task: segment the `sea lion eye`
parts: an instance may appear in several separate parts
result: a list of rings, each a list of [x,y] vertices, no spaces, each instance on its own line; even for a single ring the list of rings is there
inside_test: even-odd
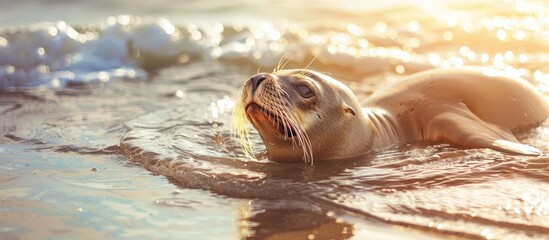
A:
[[[314,92],[313,91],[310,87],[306,85],[300,84],[301,85],[297,85],[296,88],[297,92],[303,97],[305,98],[309,98],[314,96]]]

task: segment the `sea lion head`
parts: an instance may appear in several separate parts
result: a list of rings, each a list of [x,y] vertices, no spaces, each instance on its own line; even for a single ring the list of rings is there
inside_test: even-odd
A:
[[[248,134],[248,120],[259,133],[266,147],[268,158],[274,161],[284,162],[305,160],[312,163],[312,160],[321,160],[352,157],[364,152],[363,147],[367,131],[359,102],[348,87],[336,80],[326,75],[314,71],[302,69],[282,70],[271,73],[259,73],[253,76],[244,83],[240,97],[237,101],[235,109],[234,129],[240,137],[244,150],[251,155],[251,146]]]

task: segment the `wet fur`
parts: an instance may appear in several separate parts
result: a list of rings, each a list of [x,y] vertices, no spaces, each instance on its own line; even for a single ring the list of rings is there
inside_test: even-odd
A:
[[[305,162],[312,162],[313,158],[312,150],[310,140],[307,134],[303,128],[303,124],[299,119],[292,105],[288,100],[289,96],[287,92],[283,89],[279,82],[271,80],[266,81],[268,82],[262,84],[261,89],[254,97],[254,103],[268,110],[268,115],[269,121],[276,119],[282,123],[284,136],[287,136],[290,128],[294,130],[296,135],[290,139],[294,147],[300,147],[303,152],[303,158]],[[251,101],[251,90],[249,85],[245,84],[242,89],[241,93],[236,104],[233,120],[233,132],[238,135],[239,142],[246,155],[255,159],[249,135],[250,121],[246,114],[246,107]]]
[[[279,118],[284,128],[282,140],[279,134],[272,134],[272,127],[258,120],[254,126],[262,135],[270,159],[274,161],[296,161],[301,153],[306,162],[312,163],[314,153],[315,160],[327,160],[353,157],[405,141],[424,140],[445,142],[472,148],[488,148],[508,153],[526,155],[541,155],[540,151],[534,147],[521,144],[511,132],[521,126],[533,126],[545,120],[549,114],[549,105],[542,94],[525,80],[493,75],[481,69],[432,70],[413,75],[373,93],[364,103],[368,108],[362,109],[360,104],[350,89],[342,83],[323,74],[307,70],[279,70],[282,63],[268,78],[253,94],[250,81],[245,83],[236,105],[233,127],[245,152],[253,157],[249,135],[250,120],[245,109],[253,101],[273,114],[267,116],[268,122],[272,122],[272,118]],[[296,93],[296,87],[301,81],[315,84],[316,93],[314,102],[308,103]],[[290,139],[292,145],[288,145],[286,137],[289,128],[295,128],[296,136]],[[299,154],[296,149],[302,150]]]

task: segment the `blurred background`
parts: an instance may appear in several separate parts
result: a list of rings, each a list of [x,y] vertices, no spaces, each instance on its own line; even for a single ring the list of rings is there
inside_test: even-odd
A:
[[[328,0],[314,1],[307,0],[303,1],[292,1],[286,0],[278,1],[264,0],[260,1],[244,0],[233,1],[207,0],[203,1],[191,0],[176,1],[178,0],[143,1],[137,2],[128,0],[106,1],[108,0],[88,1],[32,0],[10,1],[4,0],[0,4],[3,13],[0,18],[1,26],[21,26],[44,21],[65,21],[71,24],[87,24],[99,22],[110,16],[125,14],[139,16],[161,16],[166,17],[175,22],[186,22],[194,20],[227,22],[234,21],[261,20],[261,21],[298,20],[307,22],[328,23],[360,17],[362,14],[379,12],[379,10],[393,7],[420,6],[425,3],[430,4],[440,4],[453,3],[448,0],[424,1],[417,1],[413,3],[401,0],[375,1],[360,1],[354,0],[341,2]],[[480,1],[469,1],[474,4]]]
[[[309,68],[330,74],[349,86],[361,100],[391,81],[404,78],[416,72],[436,68],[484,67],[486,73],[525,78],[545,94],[549,94],[549,3],[544,0],[338,1],[319,0],[313,1],[268,0],[132,1],[0,0],[0,239],[110,239],[125,238],[156,239],[403,239],[458,238],[481,239],[544,239],[549,231],[549,163],[547,155],[536,158],[507,155],[484,149],[469,150],[445,144],[413,143],[381,151],[357,160],[310,165],[273,163],[266,158],[260,136],[252,130],[252,141],[259,160],[251,160],[245,157],[230,132],[231,114],[242,83],[258,71],[271,72],[283,59],[290,60],[285,68]],[[520,136],[520,140],[549,153],[549,125],[545,124]]]

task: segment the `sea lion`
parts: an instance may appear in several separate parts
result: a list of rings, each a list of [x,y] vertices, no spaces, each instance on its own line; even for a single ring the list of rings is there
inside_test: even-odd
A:
[[[407,141],[424,140],[444,142],[471,148],[488,148],[507,153],[526,155],[541,155],[537,148],[520,143],[512,133],[542,123],[549,116],[549,105],[543,95],[532,85],[524,79],[505,76],[494,70],[483,68],[438,69],[421,72],[387,85],[374,93],[362,102],[364,109],[351,90],[340,82],[324,74],[305,69],[281,70],[271,73],[258,73],[245,82],[235,108],[234,129],[240,136],[245,151],[251,154],[250,141],[248,136],[249,120],[259,133],[265,145],[269,159],[280,162],[303,160],[308,161],[338,159],[355,157],[371,151]]]

